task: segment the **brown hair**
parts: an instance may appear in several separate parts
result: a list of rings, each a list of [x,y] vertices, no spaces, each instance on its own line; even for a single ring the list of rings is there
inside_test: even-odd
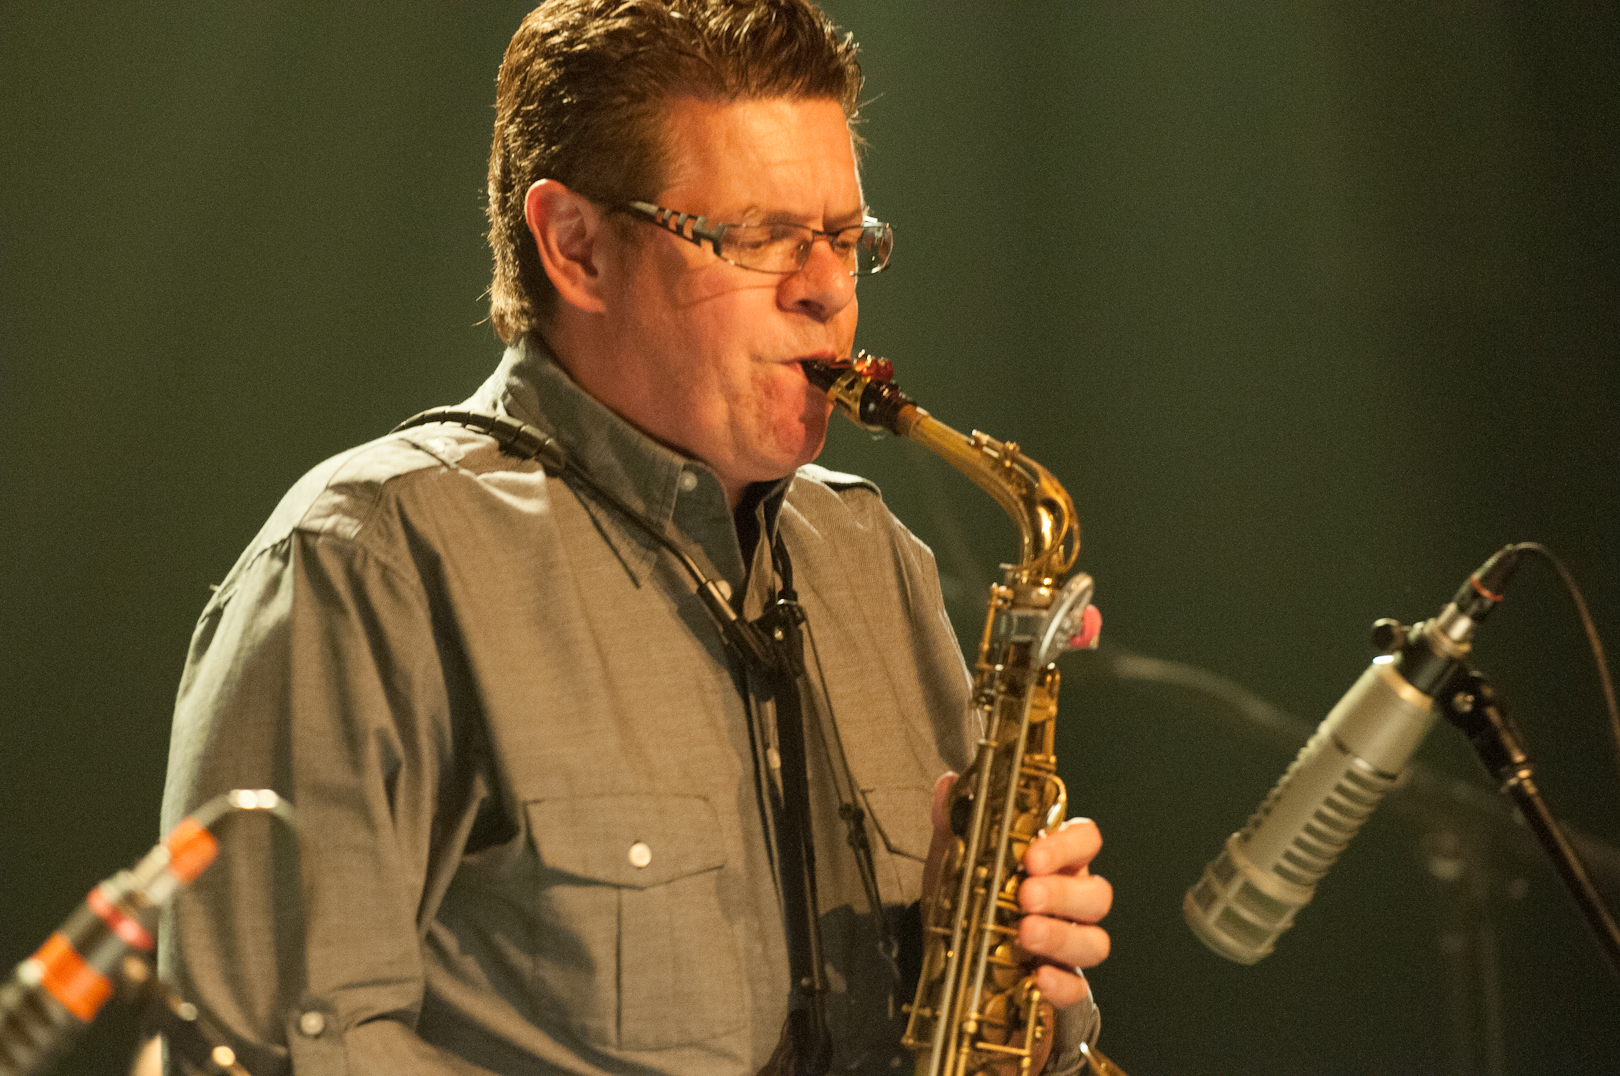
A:
[[[663,184],[668,150],[659,131],[667,100],[680,95],[715,101],[784,97],[838,100],[850,122],[855,118],[862,78],[852,35],[842,35],[811,0],[552,0],[528,14],[508,46],[498,77],[496,115],[488,175],[489,240],[495,262],[490,294],[491,319],[499,336],[508,343],[536,327],[549,312],[556,293],[544,271],[523,211],[527,189],[540,179],[551,178],[604,205],[654,197]]]

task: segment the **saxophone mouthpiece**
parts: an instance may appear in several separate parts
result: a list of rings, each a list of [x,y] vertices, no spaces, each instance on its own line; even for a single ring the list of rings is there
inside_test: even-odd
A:
[[[892,382],[894,369],[892,361],[882,357],[873,356],[863,350],[853,357],[829,360],[811,359],[802,363],[808,380],[822,391],[829,391],[841,376],[852,371],[867,381],[885,384]]]
[[[900,436],[907,436],[918,410],[914,402],[892,383],[893,365],[889,360],[861,351],[851,359],[821,360],[806,360],[802,365],[808,381],[829,396],[836,407],[857,424],[869,430],[887,430]]]
[[[811,359],[800,363],[809,382],[821,391],[826,392],[830,390],[842,374],[852,369],[852,363],[847,359],[829,360]]]

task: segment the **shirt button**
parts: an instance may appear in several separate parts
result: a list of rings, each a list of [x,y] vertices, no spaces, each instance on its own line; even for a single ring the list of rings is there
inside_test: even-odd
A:
[[[694,471],[687,470],[683,470],[678,480],[678,486],[681,491],[686,492],[690,492],[694,490],[698,483],[698,478]]]
[[[304,1035],[312,1038],[320,1036],[325,1029],[326,1023],[324,1015],[317,1011],[307,1011],[300,1016],[298,1025],[300,1030]]]
[[[637,841],[628,850],[628,860],[633,867],[644,868],[650,864],[652,856],[650,847],[644,842]]]

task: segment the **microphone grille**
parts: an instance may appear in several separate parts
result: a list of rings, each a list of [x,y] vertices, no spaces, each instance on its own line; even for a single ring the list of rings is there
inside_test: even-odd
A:
[[[1258,871],[1247,859],[1238,833],[1228,839],[1221,855],[1206,867],[1199,881],[1187,893],[1183,902],[1184,918],[1197,937],[1218,954],[1241,964],[1255,964],[1273,951],[1277,938],[1292,925],[1295,914],[1312,898],[1314,887],[1301,885]]]

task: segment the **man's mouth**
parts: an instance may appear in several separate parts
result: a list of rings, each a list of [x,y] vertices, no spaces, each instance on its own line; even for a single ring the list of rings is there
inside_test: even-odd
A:
[[[832,351],[827,350],[801,356],[791,362],[803,372],[807,363],[836,363],[839,359]]]

